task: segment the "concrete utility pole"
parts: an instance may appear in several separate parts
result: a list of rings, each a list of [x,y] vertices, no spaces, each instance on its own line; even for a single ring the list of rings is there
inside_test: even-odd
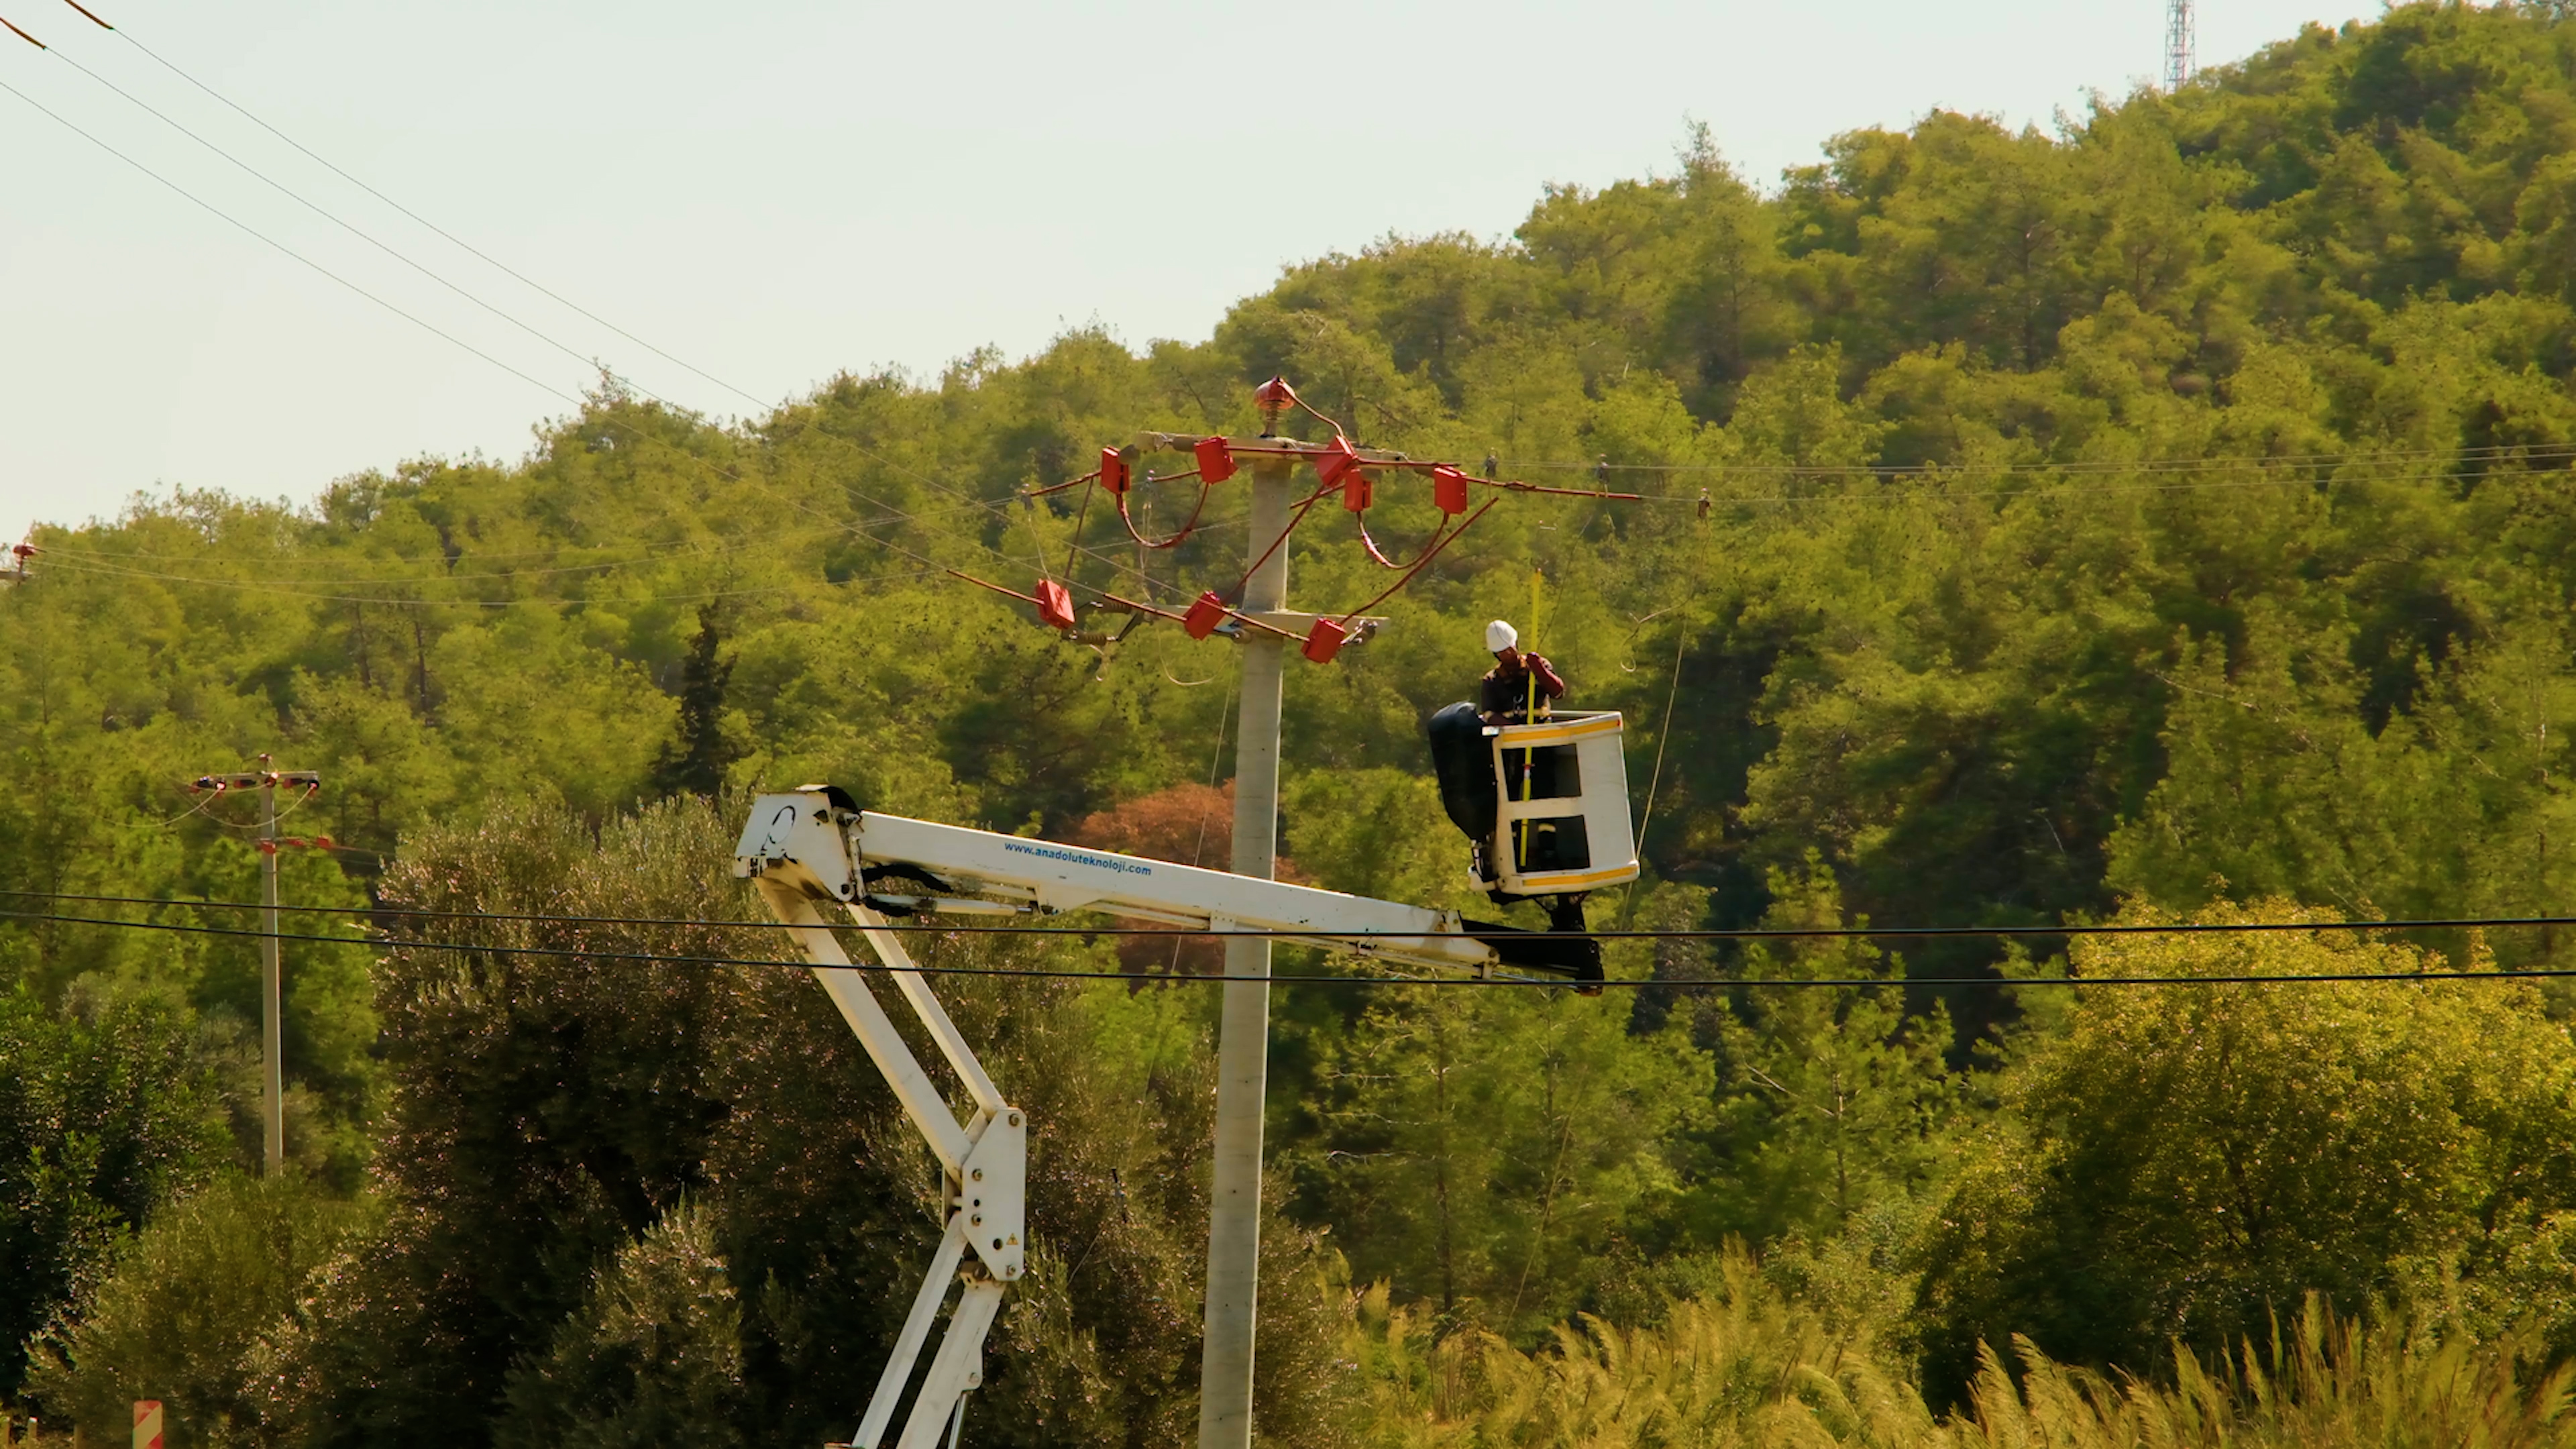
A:
[[[1249,1449],[1262,1190],[1271,942],[1266,938],[1227,940],[1224,973],[1233,978],[1223,986],[1202,1367],[1199,1449]],[[1258,631],[1246,631],[1239,707],[1231,870],[1267,880],[1275,875],[1280,722],[1286,639]],[[1258,455],[1252,459],[1247,564],[1261,560],[1245,580],[1241,609],[1255,615],[1285,611],[1289,550],[1281,540],[1289,524],[1292,460]],[[1276,410],[1265,407],[1264,438],[1276,435]]]
[[[1271,943],[1267,936],[1226,940],[1225,973],[1226,981],[1221,1010],[1212,1194],[1202,1362],[1201,1449],[1249,1449],[1255,1349]],[[1235,613],[1253,627],[1242,629],[1243,669],[1239,706],[1231,873],[1274,880],[1282,686],[1287,647],[1312,636],[1321,616],[1286,609],[1292,474],[1324,452],[1278,436],[1278,415],[1296,399],[1283,380],[1275,379],[1258,392],[1264,431],[1254,438],[1207,438],[1194,434],[1142,432],[1130,453],[1193,452],[1215,445],[1243,458],[1251,478],[1245,578]],[[1360,641],[1374,636],[1385,619],[1353,615],[1332,619]],[[1403,455],[1345,446],[1347,455],[1363,466],[1402,464]]]
[[[257,788],[261,795],[262,935],[263,1157],[264,1173],[273,1178],[283,1170],[282,977],[279,931],[277,788],[282,785],[314,790],[321,784],[318,772],[269,770],[270,756],[261,754],[259,771],[201,778],[193,784],[195,789],[242,790]]]

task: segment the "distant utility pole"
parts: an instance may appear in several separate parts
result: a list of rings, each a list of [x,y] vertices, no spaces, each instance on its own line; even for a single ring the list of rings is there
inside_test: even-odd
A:
[[[2164,82],[2168,92],[2177,91],[2192,79],[2196,66],[2196,30],[2193,0],[2168,0],[2165,41]]]
[[[282,973],[280,957],[277,810],[276,794],[280,786],[301,787],[308,796],[321,786],[318,772],[272,770],[269,755],[261,754],[259,771],[199,778],[191,788],[224,792],[257,788],[262,795],[262,818],[259,842],[262,870],[262,997],[264,1093],[264,1172],[272,1178],[284,1167],[282,1099]]]

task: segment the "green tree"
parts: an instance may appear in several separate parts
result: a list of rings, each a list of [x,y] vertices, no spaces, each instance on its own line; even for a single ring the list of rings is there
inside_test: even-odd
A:
[[[139,991],[81,993],[58,1012],[20,991],[0,994],[0,1394],[15,1392],[26,1370],[26,1344],[85,1287],[110,1271],[124,1234],[145,1222],[166,1197],[210,1176],[230,1155],[218,1087],[222,1057],[195,1029],[183,1006],[165,995]]]
[[[337,1199],[298,1174],[263,1180],[231,1173],[163,1206],[141,1232],[122,1243],[110,1268],[40,1335],[28,1390],[49,1415],[106,1442],[126,1434],[133,1399],[163,1400],[175,1441],[221,1449],[290,1443],[269,1410],[264,1372],[300,1314],[310,1278],[374,1221],[373,1203]]]
[[[2365,980],[2287,986],[2231,982],[2085,991],[2074,1000],[2064,1033],[2035,1040],[2004,1077],[2004,1114],[1989,1127],[1922,1249],[1927,1382],[1943,1397],[1964,1390],[1979,1349],[2023,1333],[2053,1356],[2086,1364],[2149,1364],[2170,1339],[2214,1349],[2255,1334],[2314,1290],[2356,1311],[2451,1264],[2471,1279],[2496,1268],[2539,1220],[2568,1206],[2576,1190],[2562,1146],[2576,1130],[2576,1054],[2531,987],[2495,981],[2409,983]],[[2084,938],[2074,951],[2074,974],[2233,977],[2352,973],[2393,978],[2447,963],[2414,948],[2336,933]],[[2276,905],[2240,912],[2212,907],[2220,920],[2299,922],[2304,913]]]
[[[1739,977],[1782,984],[1741,989],[1733,1001],[1705,999],[1717,1065],[1716,1107],[1706,1135],[1713,1159],[1691,1175],[1693,1205],[1682,1212],[1701,1242],[1713,1246],[1736,1234],[1761,1244],[1787,1237],[1831,1238],[1886,1201],[1902,1203],[1937,1186],[1945,1172],[1962,1114],[1962,1082],[1944,1060],[1953,1043],[1948,1015],[1938,1005],[1919,1015],[1906,1009],[1903,968],[1863,941],[1827,939],[1794,944],[1783,954],[1759,946],[1746,952]],[[1774,907],[1761,924],[1770,929],[1836,929],[1847,925],[1831,876],[1812,861],[1805,879],[1773,878]],[[1872,980],[1888,984],[1807,987],[1788,982]]]
[[[1322,1051],[1311,1104],[1320,1140],[1293,1164],[1304,1192],[1335,1234],[1359,1279],[1388,1279],[1404,1300],[1428,1305],[1448,1321],[1481,1323],[1513,1336],[1531,1336],[1585,1304],[1605,1273],[1605,1253],[1668,1207],[1683,1188],[1671,1155],[1675,1134],[1705,1114],[1711,1067],[1678,1024],[1635,1038],[1614,1003],[1532,990],[1479,990],[1427,986],[1382,991],[1347,1035]]]
[[[720,1447],[748,1443],[737,1426],[744,1399],[741,1305],[705,1210],[685,1202],[673,1208],[602,1270],[580,1307],[559,1325],[543,1355],[513,1371],[506,1393],[507,1407],[492,1436],[497,1449],[643,1449],[683,1442]]]
[[[715,796],[723,787],[727,768],[742,755],[739,717],[728,718],[726,695],[733,663],[721,657],[723,638],[714,606],[701,606],[698,627],[681,668],[677,736],[656,762],[653,781],[658,792]]]

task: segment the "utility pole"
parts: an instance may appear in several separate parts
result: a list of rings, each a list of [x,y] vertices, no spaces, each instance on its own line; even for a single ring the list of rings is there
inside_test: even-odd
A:
[[[262,811],[259,844],[262,872],[262,977],[264,1174],[272,1178],[283,1172],[282,973],[279,931],[277,791],[280,786],[301,787],[308,796],[320,787],[320,774],[309,771],[277,771],[269,768],[271,757],[262,753],[259,771],[202,777],[193,783],[193,790],[226,792],[256,788],[261,792]]]
[[[1242,456],[1250,474],[1250,515],[1241,596],[1230,611],[1216,594],[1205,594],[1180,621],[1202,639],[1227,612],[1239,620],[1243,667],[1239,702],[1231,873],[1275,880],[1281,704],[1286,648],[1302,640],[1304,657],[1326,663],[1345,638],[1366,640],[1386,621],[1377,617],[1300,614],[1286,608],[1292,475],[1298,466],[1338,457],[1350,468],[1406,465],[1404,455],[1355,447],[1341,437],[1325,448],[1278,436],[1279,414],[1299,402],[1284,379],[1274,378],[1256,391],[1263,431],[1248,439],[1144,431],[1123,457],[1165,451],[1197,454],[1203,477],[1232,477],[1234,456]],[[1249,1449],[1260,1241],[1271,943],[1266,936],[1227,936],[1221,1017],[1202,1365],[1199,1449]],[[1365,496],[1365,474],[1353,480],[1351,496]],[[1222,935],[1230,923],[1212,918],[1211,928]],[[1465,476],[1449,470],[1463,491]]]
[[[1267,937],[1227,939],[1220,1030],[1210,1229],[1204,1319],[1199,1449],[1249,1449],[1260,1241],[1271,943]],[[1239,703],[1231,870],[1237,875],[1274,878],[1284,639],[1262,631],[1246,631]],[[1258,454],[1251,459],[1250,518],[1241,609],[1248,615],[1285,611],[1292,459]],[[1264,439],[1275,438],[1286,385],[1275,381],[1260,392]]]
[[[2193,0],[2168,0],[2165,43],[2164,74],[2165,89],[2169,92],[2177,91],[2191,80],[2196,67],[2196,27]]]

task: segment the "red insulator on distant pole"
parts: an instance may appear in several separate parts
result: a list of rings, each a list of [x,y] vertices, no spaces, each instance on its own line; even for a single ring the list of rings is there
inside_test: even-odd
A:
[[[1101,454],[1100,480],[1102,487],[1114,495],[1122,495],[1130,489],[1132,476],[1129,462],[1119,449],[1104,447]]]
[[[1464,512],[1468,506],[1469,479],[1465,473],[1453,466],[1441,465],[1432,470],[1435,503],[1445,514],[1456,515]]]

